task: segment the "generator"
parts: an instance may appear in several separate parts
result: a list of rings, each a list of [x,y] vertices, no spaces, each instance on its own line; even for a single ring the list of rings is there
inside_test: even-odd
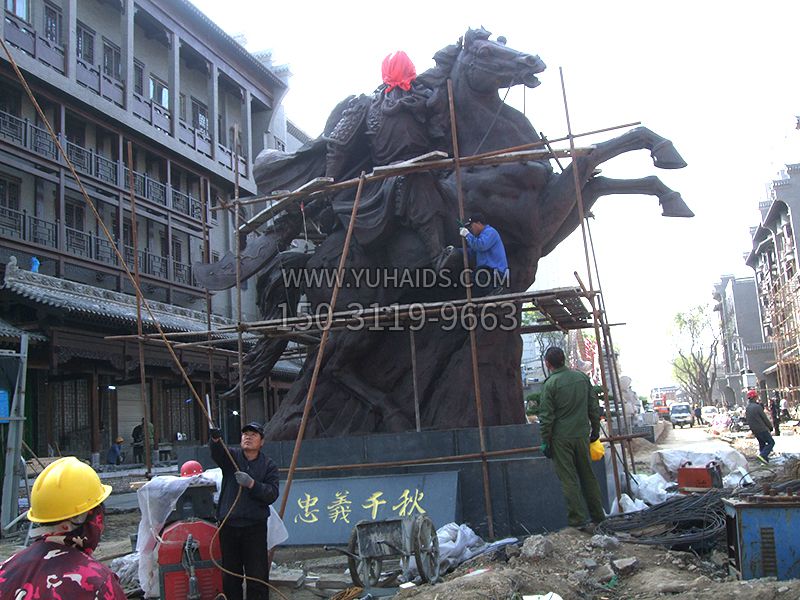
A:
[[[743,580],[766,577],[775,577],[779,580],[800,578],[800,497],[790,492],[780,493],[765,489],[765,493],[723,499],[726,522],[729,573]]]
[[[155,549],[158,564],[160,596],[163,600],[214,600],[222,591],[222,572],[212,561],[212,557],[221,564],[221,553],[216,524],[212,522],[214,517],[213,496],[215,489],[213,485],[189,486],[179,498],[162,531]]]
[[[720,463],[712,460],[703,467],[694,467],[690,461],[686,461],[678,467],[677,477],[678,489],[681,493],[704,492],[712,488],[722,488],[722,475]]]

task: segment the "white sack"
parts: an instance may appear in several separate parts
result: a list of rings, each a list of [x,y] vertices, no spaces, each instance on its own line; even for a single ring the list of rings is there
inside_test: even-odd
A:
[[[722,465],[722,474],[725,475],[741,467],[747,468],[747,461],[745,457],[726,443],[714,441],[694,444],[684,449],[673,448],[654,451],[651,456],[651,466],[654,472],[661,474],[664,478],[670,481],[676,481],[678,468],[689,460],[694,467],[703,467],[713,460]]]

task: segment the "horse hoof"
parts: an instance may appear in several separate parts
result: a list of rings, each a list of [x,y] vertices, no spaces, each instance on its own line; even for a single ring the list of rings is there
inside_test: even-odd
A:
[[[688,218],[696,216],[686,204],[678,192],[673,191],[659,198],[662,209],[662,216],[667,217],[679,217]]]
[[[670,169],[686,168],[687,164],[674,147],[673,143],[669,140],[664,140],[653,147],[651,154],[654,164],[657,168]]]

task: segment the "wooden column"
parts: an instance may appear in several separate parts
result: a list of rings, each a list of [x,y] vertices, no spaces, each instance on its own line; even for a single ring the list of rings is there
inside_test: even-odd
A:
[[[254,159],[253,154],[252,133],[252,102],[251,93],[248,88],[244,90],[243,133],[244,138],[242,145],[242,150],[246,155],[246,177],[252,177],[252,166]]]
[[[216,159],[218,154],[217,144],[222,142],[224,138],[225,132],[220,132],[218,127],[219,105],[218,80],[218,70],[216,64],[214,62],[209,63],[208,98],[210,129],[212,139],[211,148],[212,158]]]
[[[90,414],[91,426],[91,453],[99,453],[101,448],[100,439],[100,409],[99,384],[99,380],[96,368],[93,369],[89,379]]]
[[[169,107],[171,115],[170,126],[170,132],[171,136],[177,138],[178,134],[178,122],[180,115],[179,107],[180,95],[180,49],[181,41],[177,32],[171,32],[171,43],[169,61]]]
[[[76,61],[77,57],[76,51],[77,45],[77,0],[66,0],[63,4],[64,10],[63,21],[66,29],[63,42],[65,50],[65,74],[71,81],[77,81],[77,65]]]
[[[154,445],[157,449],[161,434],[161,405],[162,401],[161,388],[161,380],[154,376],[150,379],[151,389],[150,397],[151,407],[151,415],[154,428]],[[155,462],[155,457],[152,461]]]
[[[123,0],[123,10],[121,14],[121,25],[122,37],[121,50],[123,65],[124,93],[124,104],[126,111],[131,112],[133,105],[134,77],[134,66],[135,50],[134,41],[135,37],[134,30],[134,15],[135,9],[134,0]],[[123,152],[120,149],[120,158]]]
[[[47,378],[45,382],[46,388],[46,399],[45,397],[46,405],[46,446],[50,448],[55,448],[53,432],[53,417],[55,414],[54,410],[53,393],[54,387],[52,382]]]

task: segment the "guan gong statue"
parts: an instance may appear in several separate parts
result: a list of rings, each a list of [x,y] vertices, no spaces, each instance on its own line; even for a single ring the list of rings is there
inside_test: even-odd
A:
[[[384,83],[373,94],[347,98],[334,109],[321,136],[294,153],[263,152],[254,167],[260,193],[297,188],[314,178],[327,176],[339,181],[436,150],[453,155],[448,84],[451,79],[459,155],[463,157],[537,142],[541,139],[525,115],[502,102],[497,90],[518,85],[534,88],[545,65],[539,57],[508,48],[503,37],[491,41],[489,31],[468,30],[462,40],[435,53],[436,66],[418,76],[402,51],[389,56],[383,63]],[[656,196],[666,217],[693,217],[682,198],[653,175],[639,179],[612,179],[598,175],[597,166],[619,154],[648,149],[657,168],[676,169],[686,165],[670,141],[641,126],[579,155],[558,175],[547,160],[465,167],[460,174],[466,214],[478,212],[498,231],[505,245],[510,275],[503,287],[511,292],[524,291],[534,282],[538,262],[580,225],[574,170],[586,212],[601,195],[640,194]],[[458,284],[462,258],[451,248],[460,246],[456,176],[452,169],[423,171],[371,180],[364,185],[337,309],[463,299],[466,290]],[[333,331],[325,350],[306,437],[327,437],[414,429],[415,416],[410,344],[407,326],[369,330],[367,322],[363,328]],[[265,320],[297,315],[300,299],[312,313],[330,300],[333,278],[306,276],[335,270],[341,255],[356,191],[352,186],[305,203],[295,203],[271,220],[241,252],[241,278],[256,276],[259,307]],[[468,330],[454,321],[414,325],[421,422],[425,429],[467,427],[477,425]],[[524,423],[520,370],[522,342],[517,328],[480,320],[477,328],[478,358],[485,425]],[[264,431],[268,439],[292,439],[297,433],[317,351],[312,346],[301,374]],[[254,389],[269,373],[289,342],[284,338],[264,337],[245,358],[244,389]],[[235,257],[229,253],[218,263],[194,266],[199,284],[218,291],[235,285]],[[309,229],[325,240],[316,245],[296,241]]]

